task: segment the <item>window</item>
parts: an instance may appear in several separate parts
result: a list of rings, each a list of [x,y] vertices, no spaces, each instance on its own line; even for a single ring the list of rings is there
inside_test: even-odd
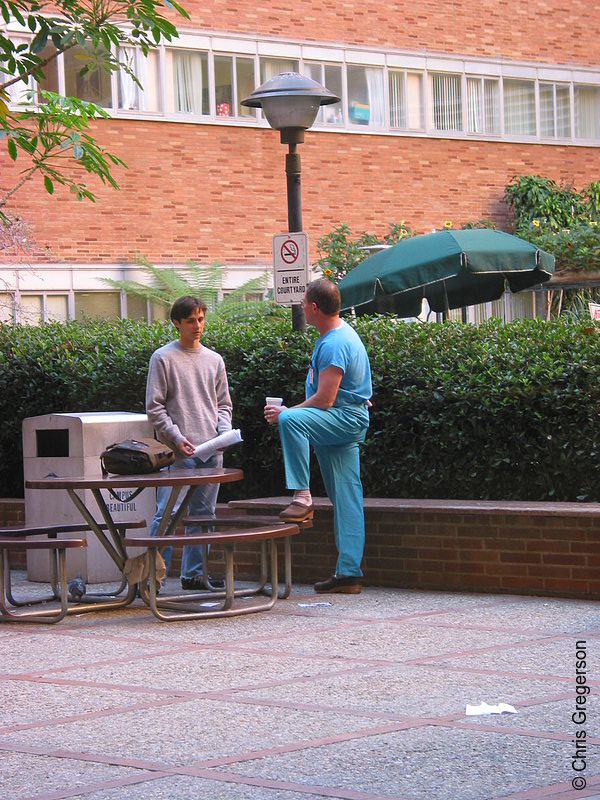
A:
[[[168,94],[168,110],[187,114],[200,115],[206,115],[210,114],[209,105],[208,72],[208,53],[200,51],[172,49],[168,51],[167,68],[170,73],[172,90]]]
[[[467,76],[466,84],[467,132],[478,134],[500,134],[500,95],[499,80],[480,77],[473,77]]]
[[[43,299],[41,295],[21,295],[19,306],[19,321],[24,324],[35,325],[39,324],[43,319]]]
[[[431,73],[430,78],[431,104],[431,126],[434,130],[447,131],[459,131],[463,129],[462,118],[461,76],[447,73]]]
[[[260,82],[261,84],[281,73],[288,72],[299,72],[299,64],[297,60],[260,57]]]
[[[136,320],[147,321],[148,317],[147,300],[143,297],[139,297],[132,294],[128,294],[125,296],[126,310],[125,318]]]
[[[45,77],[39,81],[39,89],[59,93],[59,56],[50,61],[45,65],[43,69]],[[39,54],[40,59],[43,61],[53,55],[56,51],[53,45],[49,44]]]
[[[388,75],[389,87],[390,126],[394,128],[407,128],[406,72],[401,71],[390,70]]]
[[[65,94],[108,108],[112,106],[111,83],[111,75],[102,69],[94,68],[95,52],[91,45],[84,47],[76,46],[64,52],[63,57],[65,88]],[[87,63],[91,69],[82,75],[81,70]]]
[[[309,62],[305,62],[304,67],[304,73],[310,78],[325,86],[331,93],[341,98],[343,97],[342,76],[342,69],[341,65],[337,65]],[[340,102],[320,107],[316,120],[316,124],[333,125],[342,125],[344,120],[343,113],[343,103],[340,98]]]
[[[12,84],[7,89],[8,97],[11,104],[16,105],[27,102],[27,93],[31,86],[31,81],[24,81],[20,80]],[[19,74],[17,69],[15,68],[13,72],[0,78],[1,83]],[[17,47],[22,44],[26,43],[25,40],[14,37],[10,37],[14,46]]]
[[[7,292],[0,292],[0,323],[14,323],[14,299],[13,295]]]
[[[150,322],[159,321],[167,321],[169,318],[169,306],[150,301]]]
[[[74,298],[75,308],[75,319],[80,322],[89,319],[118,319],[121,317],[120,310],[120,294],[117,292],[75,292]]]
[[[160,96],[160,84],[159,55],[157,51],[149,51],[147,58],[138,48],[128,47],[119,49],[119,61],[128,65],[138,79],[141,87],[135,81],[125,70],[121,69],[118,74],[118,107],[122,110],[148,111],[155,112],[161,111]]]
[[[240,116],[249,117],[256,116],[256,109],[241,106],[241,101],[255,89],[254,70],[254,59],[238,56],[227,56],[215,55],[214,61],[216,115],[220,117]]]
[[[235,63],[236,88],[237,92],[236,101],[237,116],[244,117],[256,117],[257,109],[245,107],[241,105],[241,101],[247,97],[255,89],[255,72],[254,59],[235,56]]]
[[[600,87],[579,85],[575,85],[574,92],[575,132],[575,137],[579,139],[600,139]]]
[[[66,322],[68,319],[68,295],[45,295],[45,308],[44,317],[46,321]]]
[[[549,138],[571,138],[570,90],[568,85],[551,83],[539,83],[540,105],[540,135]]]
[[[389,70],[388,77],[390,128],[416,130],[422,130],[424,126],[423,77],[421,73],[410,72],[403,70]]]
[[[40,78],[39,85],[41,89],[58,92],[58,59],[54,58],[47,64],[43,67],[44,77]],[[8,87],[8,94],[11,103],[18,104],[27,102],[27,92],[33,88],[34,83],[31,78],[25,82],[20,80]],[[56,49],[49,43],[38,55],[42,62],[56,54]],[[27,40],[19,38],[10,38],[14,45],[19,45],[28,44]],[[14,75],[18,75],[18,70],[15,69]],[[4,82],[4,79],[0,79],[0,83]]]
[[[536,132],[535,85],[533,81],[506,79],[503,81],[504,101],[504,125],[506,134],[528,135],[535,136]]]
[[[381,128],[385,125],[385,105],[383,72],[381,68],[365,66],[347,65],[348,96],[348,114],[349,122],[353,125],[360,125]]]

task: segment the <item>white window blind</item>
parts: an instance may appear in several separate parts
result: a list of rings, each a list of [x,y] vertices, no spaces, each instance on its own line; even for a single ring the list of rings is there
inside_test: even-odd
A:
[[[450,130],[458,131],[462,130],[461,75],[442,73],[430,74],[432,126],[435,130]]]
[[[499,80],[479,77],[467,77],[466,81],[467,125],[468,132],[482,134],[500,134],[500,102]]]
[[[509,134],[515,134],[536,135],[535,86],[533,81],[505,79],[503,83],[504,93],[504,118],[505,132]]]
[[[393,128],[407,128],[406,99],[406,73],[402,71],[389,70],[389,94],[390,116],[390,126]]]
[[[540,105],[540,132],[542,136],[552,138],[570,138],[571,134],[570,111],[570,95],[568,86],[552,83],[540,83],[539,87]]]
[[[578,139],[600,139],[600,88],[591,86],[575,85],[574,90],[575,134]]]

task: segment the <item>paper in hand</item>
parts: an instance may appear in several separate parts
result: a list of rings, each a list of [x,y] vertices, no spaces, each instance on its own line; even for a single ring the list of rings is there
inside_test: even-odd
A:
[[[240,429],[233,429],[211,439],[196,447],[193,455],[204,461],[208,460],[215,452],[238,443],[242,441],[241,433]]]

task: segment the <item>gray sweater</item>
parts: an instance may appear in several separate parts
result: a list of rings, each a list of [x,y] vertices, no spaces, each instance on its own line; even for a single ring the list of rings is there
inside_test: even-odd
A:
[[[232,428],[232,407],[224,361],[220,355],[202,345],[197,348],[185,348],[177,341],[173,341],[154,352],[150,359],[146,390],[146,413],[160,441],[175,448],[184,437],[196,446]]]

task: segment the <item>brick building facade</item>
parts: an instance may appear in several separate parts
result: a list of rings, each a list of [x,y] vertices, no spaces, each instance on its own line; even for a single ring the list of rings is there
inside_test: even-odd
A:
[[[77,294],[108,293],[97,277],[140,277],[134,265],[137,253],[156,265],[183,266],[188,258],[204,265],[216,260],[227,266],[230,287],[271,269],[271,236],[287,229],[284,160],[286,149],[261,118],[242,111],[238,102],[269,75],[288,69],[330,77],[342,98],[337,119],[319,118],[301,146],[303,225],[309,236],[310,260],[317,258],[316,241],[338,224],[383,235],[390,224],[402,221],[419,232],[487,217],[506,227],[507,209],[502,200],[504,187],[516,174],[539,174],[579,188],[600,177],[600,23],[583,2],[507,3],[478,2],[364,3],[296,2],[292,8],[239,1],[234,8],[222,2],[184,4],[192,19],[176,21],[181,37],[175,48],[161,48],[148,68],[147,105],[133,98],[125,108],[125,90],[114,77],[107,95],[111,118],[94,124],[98,140],[127,163],[128,169],[114,168],[120,192],[95,184],[97,203],[78,202],[59,187],[50,198],[38,179],[27,183],[14,197],[10,208],[30,224],[37,251],[23,258],[19,277],[10,263],[0,264],[0,282],[17,299],[42,297],[40,314],[44,316],[48,295],[65,298],[65,316],[77,316]],[[180,71],[187,58],[202,86],[188,109],[182,107]],[[14,184],[25,162],[10,163],[4,148],[0,152],[0,191]],[[68,84],[68,65],[58,64],[57,87]],[[229,69],[230,85],[221,77]]]

